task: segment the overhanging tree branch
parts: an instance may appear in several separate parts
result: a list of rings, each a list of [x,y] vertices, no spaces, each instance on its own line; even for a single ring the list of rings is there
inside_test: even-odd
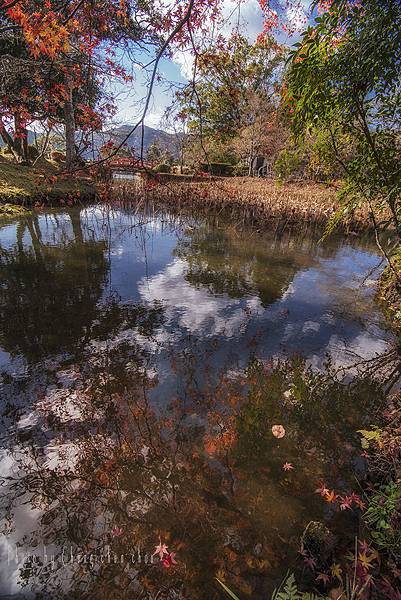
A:
[[[149,106],[157,73],[159,63],[165,51],[176,36],[190,20],[191,14],[196,0],[190,0],[184,15],[170,34],[165,41],[158,52],[155,59],[145,104],[141,117],[137,122],[122,140],[118,146],[114,148],[108,157],[97,162],[97,164],[107,161],[121,149],[130,137],[141,125],[144,126],[144,122]],[[141,165],[143,165],[143,157],[144,145],[143,134],[142,132],[141,141]]]
[[[6,11],[13,7],[21,1],[19,0],[12,0],[11,2],[3,4],[4,5],[0,6],[0,10]]]

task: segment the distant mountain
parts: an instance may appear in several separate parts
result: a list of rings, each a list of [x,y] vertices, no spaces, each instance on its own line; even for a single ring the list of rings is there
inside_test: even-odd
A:
[[[120,143],[129,135],[125,143],[129,148],[133,148],[138,155],[141,147],[142,130],[140,126],[130,136],[129,134],[135,125],[126,124],[103,132],[94,134],[93,149],[92,148],[83,153],[84,158],[92,158],[94,153],[95,159],[98,155],[101,147],[110,140],[117,145]],[[176,135],[159,129],[155,129],[145,125],[144,128],[144,149],[145,153],[149,146],[157,142],[161,149],[169,151],[175,158],[178,154]]]
[[[83,157],[87,159],[98,158],[100,149],[103,145],[109,141],[113,141],[114,144],[119,144],[130,132],[135,125],[126,124],[103,132],[96,132],[93,137],[93,149],[90,148],[83,152]],[[176,158],[178,154],[178,150],[175,135],[159,129],[155,129],[145,125],[144,130],[144,149],[145,153],[149,146],[155,142],[157,142],[162,150],[167,150]],[[133,147],[138,154],[140,150],[142,131],[140,126],[133,134],[129,136],[126,143],[129,148]],[[28,130],[28,144],[35,144],[35,135],[33,131]],[[0,147],[5,145],[0,136]],[[77,144],[80,137],[77,133]],[[59,139],[56,146],[59,147]]]

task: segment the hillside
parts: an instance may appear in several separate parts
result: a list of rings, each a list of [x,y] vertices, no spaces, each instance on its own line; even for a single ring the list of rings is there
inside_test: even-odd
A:
[[[157,142],[162,149],[171,152],[174,156],[177,155],[177,146],[176,135],[159,129],[155,129],[145,125],[144,130],[144,149],[147,150],[149,146],[155,142]],[[96,135],[94,144],[97,151],[105,141],[112,140],[117,143],[120,143],[130,132],[134,126],[130,124],[126,124],[110,130]],[[140,150],[141,145],[142,129],[138,128],[133,134],[128,137],[127,144],[129,148],[133,147],[136,151]]]
[[[82,153],[83,157],[87,159],[97,158],[101,147],[110,140],[118,144],[127,136],[134,126],[131,124],[126,124],[105,131],[95,133],[93,139],[93,149],[91,148]],[[178,153],[176,135],[162,130],[153,128],[145,125],[144,132],[144,148],[145,152],[152,143],[158,142],[162,150],[168,150],[172,155],[176,157]],[[129,148],[133,147],[137,152],[140,151],[142,131],[140,127],[127,139],[127,144]],[[28,130],[28,144],[34,144],[35,140],[34,131]],[[58,149],[59,147],[59,136],[57,136],[57,143],[53,145]],[[0,136],[0,148],[5,145]],[[81,135],[77,132],[77,144]]]
[[[49,160],[42,160],[34,168],[17,164],[8,157],[0,155],[0,203],[20,203],[29,205],[34,202],[45,203],[52,201],[63,201],[92,198],[96,192],[92,183],[88,178],[80,176],[66,178],[60,177],[53,181],[52,178],[57,177],[61,166]]]

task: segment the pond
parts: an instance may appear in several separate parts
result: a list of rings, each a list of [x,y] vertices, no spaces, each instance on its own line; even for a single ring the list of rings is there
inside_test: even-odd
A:
[[[0,543],[0,598],[222,598],[214,577],[224,579],[241,597],[266,598],[288,570],[306,569],[298,551],[301,536],[309,522],[322,522],[338,534],[352,535],[357,523],[356,510],[340,515],[315,492],[321,481],[348,491],[363,472],[357,429],[369,425],[381,398],[377,384],[363,379],[347,386],[339,382],[342,367],[353,365],[387,350],[392,340],[374,299],[375,281],[380,272],[380,258],[371,240],[333,238],[319,245],[314,235],[260,233],[219,216],[185,218],[134,209],[93,206],[41,211],[27,218],[0,220],[0,349],[2,528]],[[326,378],[327,369],[338,375]]]

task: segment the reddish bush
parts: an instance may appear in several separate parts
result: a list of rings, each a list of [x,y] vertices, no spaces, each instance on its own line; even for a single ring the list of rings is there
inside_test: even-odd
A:
[[[53,160],[57,162],[63,162],[66,160],[66,156],[65,153],[56,150],[52,150],[50,154],[51,161],[52,160]]]

